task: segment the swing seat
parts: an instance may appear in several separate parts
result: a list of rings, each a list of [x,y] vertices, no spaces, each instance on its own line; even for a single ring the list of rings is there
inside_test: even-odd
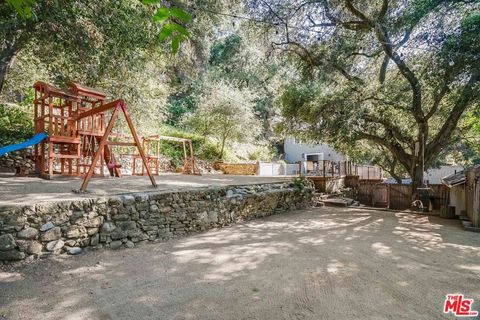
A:
[[[121,164],[115,163],[108,163],[107,165],[108,169],[114,169],[121,168],[122,166]]]

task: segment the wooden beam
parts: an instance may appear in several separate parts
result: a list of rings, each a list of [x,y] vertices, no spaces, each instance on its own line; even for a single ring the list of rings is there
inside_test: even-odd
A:
[[[80,142],[80,138],[74,137],[59,136],[55,135],[50,135],[48,141],[54,143],[64,143],[75,144],[79,144]]]
[[[80,120],[87,117],[92,116],[96,114],[104,112],[111,109],[125,105],[123,100],[119,99],[109,103],[93,109],[80,113],[78,117],[78,120]]]
[[[77,159],[80,157],[75,154],[75,155],[58,154],[53,154],[52,158],[67,159]]]
[[[133,137],[135,143],[142,159],[144,165],[145,165],[147,173],[153,186],[157,188],[157,185],[155,179],[152,174],[142,147],[136,132],[132,121],[128,113],[127,109],[124,104],[121,109],[123,112],[130,130]]]
[[[107,144],[109,146],[137,146],[135,142],[121,142],[111,141],[107,141],[106,145]]]
[[[94,173],[97,162],[98,162],[106,143],[109,135],[118,116],[118,109],[115,109],[110,120],[105,132],[104,136],[101,138],[98,149],[95,153],[94,157],[87,173],[82,183],[80,190],[81,192],[85,192],[89,182],[92,177]]]
[[[147,141],[158,141],[163,140],[181,142],[188,142],[192,140],[190,139],[174,137],[166,136],[154,135],[152,136],[144,137],[144,140]]]

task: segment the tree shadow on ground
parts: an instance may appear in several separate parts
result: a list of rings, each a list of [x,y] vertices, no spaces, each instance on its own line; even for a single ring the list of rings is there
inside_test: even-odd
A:
[[[473,297],[479,297],[480,261],[480,239],[461,229],[460,222],[403,212],[397,213],[346,208],[320,208],[272,216],[198,234],[164,243],[148,244],[129,250],[91,252],[75,257],[50,259],[15,270],[0,273],[0,307],[7,317],[37,319],[279,319],[358,319],[365,315],[380,319],[391,317],[402,319],[440,318],[443,299],[447,293],[460,292]]]

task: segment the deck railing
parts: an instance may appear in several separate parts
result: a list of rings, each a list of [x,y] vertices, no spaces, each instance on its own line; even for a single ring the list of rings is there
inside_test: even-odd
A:
[[[359,179],[364,180],[376,180],[384,178],[380,167],[368,165],[360,165],[356,164],[351,161],[339,161],[322,160],[318,161],[307,161],[301,162],[302,170],[303,173],[310,176],[330,177],[334,178],[336,177],[355,176],[359,176]]]

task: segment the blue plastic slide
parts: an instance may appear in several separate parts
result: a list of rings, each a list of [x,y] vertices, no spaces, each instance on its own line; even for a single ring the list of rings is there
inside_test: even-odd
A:
[[[23,149],[37,144],[48,138],[48,135],[45,133],[39,133],[37,134],[36,134],[30,139],[21,143],[17,144],[10,145],[3,147],[0,148],[0,157],[10,152]]]

